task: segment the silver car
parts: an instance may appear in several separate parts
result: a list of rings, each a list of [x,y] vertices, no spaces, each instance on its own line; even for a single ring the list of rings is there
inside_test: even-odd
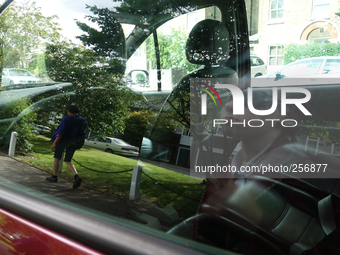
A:
[[[251,77],[259,77],[265,75],[267,72],[267,66],[262,59],[255,55],[251,55],[250,57],[251,67]]]
[[[284,66],[281,70],[270,75],[267,77],[270,78],[281,79],[287,77],[304,77],[325,78],[340,77],[340,57],[324,56],[326,57],[318,57],[308,58],[296,61]]]
[[[2,81],[1,86],[6,86],[14,84],[29,84],[40,83],[43,81],[42,80],[36,77],[31,73],[28,71],[24,69],[6,68],[4,68],[2,72]]]
[[[102,138],[94,137],[90,137],[89,139],[85,139],[85,144],[83,145],[87,146],[101,150],[103,150],[106,152],[112,153],[125,156],[139,156],[139,148],[135,146],[133,146],[124,141],[123,140],[111,137]]]

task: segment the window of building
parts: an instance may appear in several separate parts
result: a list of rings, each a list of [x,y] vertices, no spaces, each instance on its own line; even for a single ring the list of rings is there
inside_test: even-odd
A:
[[[329,0],[314,0],[313,3],[313,12],[312,14],[313,18],[329,18],[329,11],[330,13],[329,4]]]
[[[269,62],[268,60],[269,65],[283,65],[283,46],[279,45],[275,45],[273,46],[269,46]]]
[[[284,9],[284,0],[271,0],[270,5],[270,19],[273,20],[283,19]]]

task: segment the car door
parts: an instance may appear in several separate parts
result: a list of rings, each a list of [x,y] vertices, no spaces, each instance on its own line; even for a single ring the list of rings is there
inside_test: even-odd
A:
[[[114,150],[112,146],[112,140],[110,138],[106,138],[105,141],[101,142],[100,141],[100,145],[102,145],[102,148],[101,149],[105,150],[103,151],[113,152]]]
[[[90,137],[86,139],[85,140],[85,146],[94,147],[95,147],[95,145],[97,142],[98,138],[94,137]]]
[[[106,146],[106,142],[105,138],[95,138],[95,139],[92,144],[92,147],[97,149],[104,150],[105,150]]]

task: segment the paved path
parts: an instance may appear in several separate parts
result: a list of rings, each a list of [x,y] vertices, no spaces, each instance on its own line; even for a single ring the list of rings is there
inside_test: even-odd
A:
[[[72,182],[59,177],[58,179],[58,183],[52,183],[45,180],[45,178],[50,176],[51,174],[39,169],[30,166],[5,155],[6,154],[0,154],[0,183],[34,194],[47,199],[51,199],[56,202],[69,203],[74,206],[74,205],[84,207],[86,211],[96,210],[111,215],[139,222],[161,230],[166,230],[172,225],[162,222],[161,226],[158,219],[162,220],[167,218],[167,215],[154,209],[146,209],[138,206],[129,200],[113,197],[94,190],[89,189],[81,186],[76,190],[72,189]]]

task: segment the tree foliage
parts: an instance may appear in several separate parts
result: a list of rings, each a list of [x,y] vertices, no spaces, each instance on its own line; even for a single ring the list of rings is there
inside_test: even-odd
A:
[[[162,57],[160,61],[161,61],[161,69],[178,68],[182,68],[188,72],[195,70],[200,66],[192,64],[186,59],[185,54],[186,41],[188,37],[188,33],[181,29],[178,30],[172,30],[172,34],[164,34],[159,32],[157,36],[158,40],[160,53]],[[152,61],[152,68],[156,70],[156,57],[155,48],[152,37],[149,37],[146,42],[147,44],[147,55],[148,61]]]
[[[36,113],[31,112],[20,117],[20,115],[23,111],[29,107],[30,103],[25,100],[20,99],[20,100],[13,101],[7,104],[1,109],[0,114],[0,120],[7,119],[16,119],[15,121],[3,122],[0,123],[0,134],[5,135],[0,142],[1,149],[8,149],[9,145],[11,134],[14,131],[18,133],[18,138],[19,142],[16,147],[16,151],[19,153],[26,152],[31,148],[31,144],[28,141],[36,136],[35,132],[31,132],[34,130],[34,121],[36,117]]]
[[[107,66],[102,63],[105,60],[93,50],[70,43],[63,42],[62,44],[56,45],[49,45],[46,49],[46,66],[48,71],[48,75],[54,80],[58,81],[71,82],[75,87],[74,95],[66,96],[64,101],[59,105],[58,114],[64,113],[66,105],[72,103],[76,104],[80,107],[82,111],[81,115],[87,120],[89,129],[94,131],[103,136],[107,134],[123,132],[125,125],[123,120],[128,114],[130,102],[135,96],[123,83],[120,74],[113,75],[111,72],[107,72]]]
[[[97,55],[105,59],[107,65],[112,69],[109,70],[116,74],[118,72],[123,73],[125,70],[126,52],[125,53],[126,46],[124,34],[123,30],[120,24],[114,17],[114,12],[106,8],[99,8],[96,6],[87,6],[94,15],[87,15],[88,20],[95,24],[100,28],[98,30],[84,23],[76,21],[78,27],[86,34],[76,37],[81,40],[85,46],[91,47]]]
[[[129,113],[129,114],[124,120],[126,126],[124,132],[120,137],[122,139],[131,144],[135,146],[140,147],[141,145],[145,130],[147,126],[149,113],[146,111],[136,111]]]
[[[61,37],[59,25],[57,22],[57,16],[44,17],[41,12],[41,8],[36,6],[34,1],[25,0],[21,2],[15,2],[6,10],[2,16],[5,21],[5,26],[1,28],[0,36],[2,39],[4,58],[3,57],[4,67],[28,68],[31,63],[36,61],[36,57],[39,53],[39,47],[41,47],[42,43],[47,41],[52,42],[58,41]]]

